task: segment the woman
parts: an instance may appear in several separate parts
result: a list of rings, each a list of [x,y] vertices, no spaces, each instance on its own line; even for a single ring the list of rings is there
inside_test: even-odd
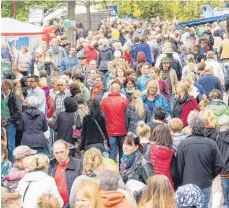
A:
[[[130,77],[126,79],[123,84],[124,87],[121,89],[121,93],[126,96],[126,97],[131,103],[132,99],[132,96],[134,91],[137,90],[136,85],[136,84],[135,80],[131,77]]]
[[[13,90],[15,93],[19,98],[22,103],[24,102],[24,98],[21,87],[21,83],[20,80],[13,80]]]
[[[28,47],[26,46],[22,46],[21,49],[20,54],[19,52],[18,63],[20,70],[20,71],[23,75],[24,76],[28,76],[28,71],[30,63],[32,58],[29,52],[28,51]]]
[[[121,82],[121,87],[123,87],[124,82],[126,78],[125,75],[126,77],[126,73],[124,69],[122,68],[118,68],[116,72],[116,79],[119,80],[120,84]]]
[[[104,88],[104,86],[102,82],[102,77],[99,75],[97,75],[95,79],[95,82],[92,88],[91,93],[91,100],[96,100],[100,103],[104,94],[107,91]]]
[[[77,188],[78,188],[79,191],[77,193],[75,197],[76,197],[76,204],[74,208],[104,208],[103,203],[101,195],[97,181],[92,179],[86,179],[81,181]]]
[[[48,86],[46,86],[42,87],[42,88],[45,94],[46,99],[46,103],[47,109],[46,108],[47,116],[48,119],[53,117],[54,102],[53,98],[49,95],[50,89]]]
[[[60,195],[54,179],[50,176],[48,174],[48,170],[49,160],[47,156],[42,154],[38,154],[26,158],[27,167],[29,171],[23,178],[19,181],[17,190],[15,191],[18,192],[21,196],[21,198],[23,202],[23,207],[26,208],[30,208],[32,207],[37,208],[37,202],[39,197],[43,194],[51,194],[57,198],[62,208],[63,204],[63,201]]]
[[[159,86],[157,81],[152,80],[148,82],[146,86],[146,93],[143,97],[143,102],[147,105],[151,115],[153,115],[154,111],[156,107],[162,107],[166,112],[166,117],[168,116],[170,112],[168,104],[164,96],[159,94]]]
[[[44,153],[44,148],[47,142],[47,141],[44,134],[48,129],[48,127],[46,117],[44,113],[39,110],[38,109],[39,102],[36,96],[31,96],[26,99],[26,104],[27,102],[28,109],[23,112],[22,114],[22,118],[17,128],[23,132],[22,140],[21,141],[21,145],[26,145],[33,149],[37,150],[38,153]]]
[[[199,107],[196,101],[193,96],[191,96],[188,94],[189,90],[189,85],[186,83],[181,81],[181,82],[178,83],[177,90],[178,97],[177,98],[175,101],[174,107],[172,112],[171,115],[174,118],[180,118],[182,121],[185,127],[188,125],[187,120],[187,118],[189,114],[192,110],[198,110],[199,112]]]
[[[145,155],[146,157],[151,163],[153,167],[156,174],[161,174],[167,176],[170,182],[172,187],[174,188],[174,182],[177,182],[175,176],[176,178],[176,172],[177,174],[176,168],[175,151],[172,149],[173,141],[168,127],[163,124],[161,124],[154,128],[154,129],[150,138],[150,145],[148,145]]]
[[[167,177],[163,175],[156,175],[149,177],[149,178],[147,182],[147,186],[145,191],[143,195],[139,204],[139,208],[176,208],[176,206],[174,198],[174,193],[172,188]]]
[[[123,154],[121,160],[120,169],[120,173],[122,178],[125,184],[126,183],[132,179],[137,180],[146,184],[148,177],[153,175],[154,173],[153,168],[150,162],[146,160],[140,150],[141,146],[139,137],[135,137],[132,135],[127,135],[124,140],[123,147]]]
[[[195,60],[195,59],[193,55],[192,54],[188,54],[190,55],[187,55],[186,60],[186,64],[183,68],[182,73],[182,77],[184,77],[188,75],[188,74],[192,72],[193,74],[194,72],[196,76],[198,69],[197,63],[196,65]]]
[[[54,129],[57,133],[56,139],[62,139],[69,143],[73,145],[75,145],[75,140],[72,136],[72,128],[74,124],[76,118],[75,115],[78,108],[78,105],[75,99],[71,97],[66,97],[64,100],[65,112],[61,112],[57,118]]]
[[[127,131],[129,132],[136,133],[136,130],[138,121],[142,120],[147,123],[150,122],[151,117],[150,114],[148,107],[144,104],[141,98],[142,97],[142,93],[138,90],[137,90],[133,92],[132,99],[131,103],[127,106],[127,108],[125,112],[125,114],[126,122],[125,120]]]
[[[90,110],[89,115],[87,115],[83,118],[83,122],[81,138],[80,150],[87,150],[91,148],[91,147],[95,147],[99,149],[102,152],[104,152],[104,143],[108,143],[109,139],[106,128],[106,124],[105,119],[102,115],[101,113],[100,104],[97,100],[93,100],[90,104]]]

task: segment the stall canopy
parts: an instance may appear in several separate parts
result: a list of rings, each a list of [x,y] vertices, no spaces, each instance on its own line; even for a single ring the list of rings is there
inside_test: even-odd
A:
[[[1,36],[26,36],[26,37],[30,36],[39,35],[43,33],[43,28],[35,25],[19,21],[14,19],[8,18],[1,18]]]

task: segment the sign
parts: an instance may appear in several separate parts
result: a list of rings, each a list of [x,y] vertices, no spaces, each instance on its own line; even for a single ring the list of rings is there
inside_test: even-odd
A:
[[[117,17],[118,15],[118,6],[116,5],[112,5],[109,7],[111,10],[111,16],[113,17]]]
[[[40,23],[43,19],[44,13],[43,9],[37,8],[32,8],[34,9],[30,9],[28,20],[29,23]]]

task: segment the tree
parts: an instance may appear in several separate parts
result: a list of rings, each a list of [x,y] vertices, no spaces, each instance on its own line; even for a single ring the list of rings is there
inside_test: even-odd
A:
[[[71,0],[69,0],[68,3],[68,19],[71,19],[69,20],[74,21],[75,19],[75,10],[76,2]],[[74,27],[72,28],[68,28],[68,34],[67,36],[69,41],[72,43],[74,42]]]
[[[87,21],[87,27],[90,31],[91,27],[91,14],[90,7],[96,3],[95,1],[91,0],[77,0],[76,3],[76,5],[78,5],[86,7]]]

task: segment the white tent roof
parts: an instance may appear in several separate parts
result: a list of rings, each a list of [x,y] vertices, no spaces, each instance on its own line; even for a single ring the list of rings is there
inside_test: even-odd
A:
[[[19,21],[14,19],[8,18],[1,18],[1,36],[29,36],[33,35],[42,34],[43,32],[43,28],[32,24]]]

